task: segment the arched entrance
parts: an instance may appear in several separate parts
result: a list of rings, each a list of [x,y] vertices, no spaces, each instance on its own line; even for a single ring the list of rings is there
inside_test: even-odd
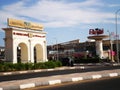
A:
[[[5,57],[6,61],[14,63],[19,63],[17,62],[25,63],[32,62],[30,63],[39,62],[43,62],[47,61],[47,53],[46,42],[45,44],[46,40],[46,32],[42,31],[45,29],[43,29],[43,25],[41,24],[34,23],[32,22],[28,22],[23,20],[19,20],[8,18],[8,23],[9,27],[7,28],[3,28],[3,29],[5,32]]]
[[[34,60],[35,64],[37,62],[42,62],[43,60],[43,49],[41,45],[40,44],[36,44],[34,47]]]
[[[26,44],[24,43],[20,43],[17,48],[17,62],[25,63],[28,62],[28,48]]]

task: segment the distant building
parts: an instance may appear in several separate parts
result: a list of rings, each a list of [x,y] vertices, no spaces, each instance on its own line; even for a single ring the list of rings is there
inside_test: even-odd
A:
[[[52,45],[47,46],[48,59],[50,60],[51,59],[58,59],[64,57],[69,57],[69,56],[81,58],[84,57],[82,58],[89,57],[94,57],[96,56],[96,52],[95,41],[92,41],[80,42],[78,38],[77,40],[67,41],[69,42],[60,43]],[[107,58],[111,60],[112,59],[116,60],[116,54],[115,56],[116,50],[116,40],[112,42],[112,46],[113,50],[111,52],[111,44],[110,40],[103,40],[103,49],[104,57],[102,58]],[[119,49],[120,47],[120,39],[119,41]]]

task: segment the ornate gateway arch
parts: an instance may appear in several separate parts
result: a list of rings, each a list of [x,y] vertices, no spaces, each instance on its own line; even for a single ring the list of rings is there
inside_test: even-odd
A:
[[[22,63],[32,62],[33,63],[39,62],[43,62],[47,61],[47,56],[46,39],[46,34],[43,30],[43,26],[40,24],[33,23],[29,22],[21,21],[23,20],[8,19],[8,22],[9,28],[3,28],[3,29],[5,32],[5,51],[6,61],[12,62],[15,63],[21,62]]]

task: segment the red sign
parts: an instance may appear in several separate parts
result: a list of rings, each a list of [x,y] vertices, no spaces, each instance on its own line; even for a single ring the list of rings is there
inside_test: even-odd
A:
[[[97,29],[89,29],[89,34],[96,35],[103,34],[104,32],[104,30],[102,29],[95,28]]]
[[[109,53],[113,56],[115,56],[115,51],[110,51]]]

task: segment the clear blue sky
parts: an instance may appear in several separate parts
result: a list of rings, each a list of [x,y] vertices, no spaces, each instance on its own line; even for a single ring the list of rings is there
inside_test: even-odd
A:
[[[34,22],[43,24],[45,29],[44,31],[47,32],[47,43],[50,44],[55,44],[57,39],[58,44],[59,43],[64,42],[76,39],[80,39],[80,42],[83,42],[87,40],[87,36],[89,35],[89,29],[100,28],[104,28],[105,32],[105,34],[108,34],[107,30],[108,31],[109,29],[109,32],[115,32],[115,13],[119,8],[120,10],[120,0],[0,0],[0,42],[0,46],[4,46],[4,42],[3,40],[4,36],[4,32],[1,28],[3,28],[7,27],[7,18],[12,18]],[[118,34],[120,34],[120,11],[118,14]]]

